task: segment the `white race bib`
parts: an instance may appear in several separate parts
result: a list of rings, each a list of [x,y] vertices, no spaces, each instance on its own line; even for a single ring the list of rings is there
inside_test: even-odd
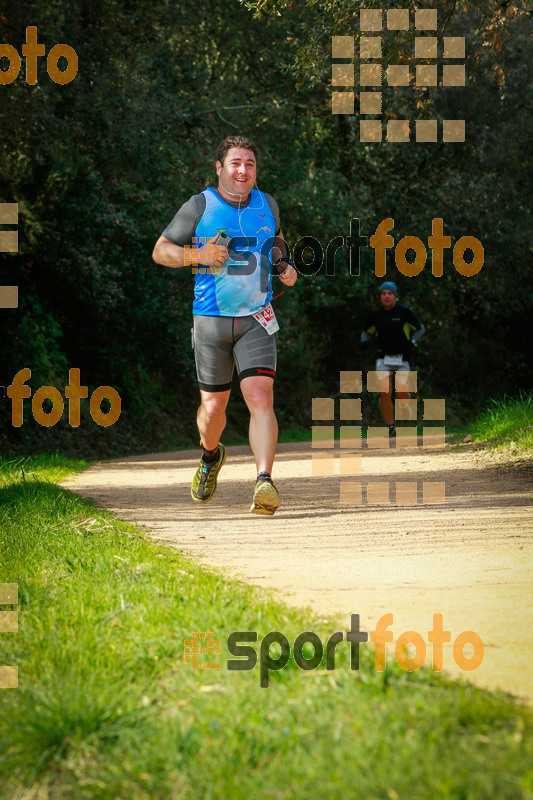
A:
[[[253,315],[254,317],[265,329],[270,336],[279,330],[279,326],[271,302],[265,308]]]
[[[386,355],[384,358],[384,365],[393,367],[394,366],[402,366],[403,356],[401,355]]]

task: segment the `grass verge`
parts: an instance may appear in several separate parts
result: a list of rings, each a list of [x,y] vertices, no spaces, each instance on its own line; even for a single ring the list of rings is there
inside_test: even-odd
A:
[[[0,464],[3,479],[0,530],[2,560],[0,581],[19,584],[19,632],[0,635],[0,664],[19,665],[19,688],[0,691],[0,797],[5,799],[122,798],[148,800],[267,797],[273,799],[299,796],[437,800],[447,798],[512,800],[530,797],[533,790],[531,714],[500,693],[488,693],[466,684],[449,682],[427,669],[408,674],[394,664],[377,674],[369,646],[361,647],[361,669],[350,671],[347,643],[339,644],[336,671],[302,671],[292,661],[271,677],[269,689],[259,688],[259,665],[251,671],[227,672],[225,640],[233,630],[258,631],[259,642],[270,630],[281,630],[291,643],[303,630],[314,630],[324,642],[338,627],[334,620],[315,619],[186,559],[177,552],[147,540],[141,532],[51,482],[75,466],[56,457],[47,466],[45,457],[18,464]],[[184,642],[193,631],[209,631],[222,640],[222,669],[193,670],[183,659]]]
[[[516,396],[492,400],[486,410],[477,418],[472,427],[472,434],[474,441],[485,441],[492,447],[498,449],[510,449],[520,453],[533,450],[533,392],[522,391]]]

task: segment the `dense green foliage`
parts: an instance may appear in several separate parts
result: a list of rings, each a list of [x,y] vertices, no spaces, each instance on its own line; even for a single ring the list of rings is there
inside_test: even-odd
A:
[[[72,83],[60,87],[47,76],[44,59],[39,60],[38,85],[26,85],[24,63],[17,81],[1,87],[0,202],[19,202],[19,254],[1,254],[0,284],[19,284],[20,308],[0,311],[3,364],[0,383],[8,385],[19,368],[30,367],[32,391],[42,385],[65,386],[69,367],[78,367],[91,393],[98,385],[113,385],[122,396],[123,414],[113,428],[99,428],[89,416],[86,400],[80,428],[71,430],[65,419],[47,430],[34,423],[27,400],[23,427],[12,428],[8,400],[2,404],[1,447],[16,451],[58,447],[75,455],[106,454],[194,443],[197,393],[190,337],[192,275],[154,265],[150,256],[155,240],[183,201],[213,182],[216,146],[225,135],[241,132],[256,140],[260,152],[258,185],[277,197],[288,242],[313,234],[324,246],[335,236],[348,236],[351,217],[361,219],[361,233],[370,236],[384,217],[395,218],[395,239],[412,234],[427,242],[433,217],[441,217],[453,242],[463,235],[477,236],[485,247],[485,265],[478,275],[466,279],[454,270],[450,251],[446,251],[444,278],[432,277],[429,264],[415,279],[398,274],[391,250],[387,276],[398,281],[402,301],[415,308],[429,331],[419,348],[422,393],[447,398],[455,409],[475,409],[486,396],[516,391],[530,383],[532,374],[524,332],[530,307],[532,165],[530,143],[533,136],[531,69],[533,62],[532,21],[524,13],[507,20],[499,41],[485,49],[487,20],[479,20],[476,8],[453,15],[447,32],[467,36],[467,86],[424,92],[383,90],[388,115],[466,118],[467,138],[465,144],[360,144],[358,118],[330,114],[330,61],[325,43],[332,32],[347,33],[354,24],[348,14],[338,20],[328,4],[283,4],[282,12],[259,17],[235,0],[172,3],[168,0],[21,0],[15,5],[0,4],[0,40],[21,49],[27,25],[35,25],[47,51],[57,42],[68,42],[79,55],[79,73]],[[275,303],[282,324],[276,406],[282,426],[310,424],[311,396],[338,392],[338,370],[372,368],[359,352],[359,333],[365,311],[376,303],[376,280],[368,251],[362,251],[361,275],[349,274],[345,248],[339,252],[335,276],[305,275]],[[237,391],[229,413],[229,439],[245,434],[248,419]]]
[[[38,797],[43,800],[135,798],[141,800],[268,797],[281,800],[298,796],[382,798],[527,800],[533,790],[531,711],[514,704],[504,693],[489,693],[465,683],[450,682],[428,668],[406,673],[391,660],[384,672],[376,672],[371,645],[362,645],[360,670],[350,670],[348,643],[338,644],[334,671],[320,667],[304,673],[291,659],[283,670],[271,674],[269,689],[259,688],[259,663],[253,671],[227,671],[227,638],[233,630],[257,630],[259,642],[271,629],[285,633],[291,645],[303,630],[314,630],[324,643],[335,630],[345,630],[346,620],[325,619],[283,606],[249,586],[226,580],[215,572],[197,566],[177,552],[147,539],[141,532],[51,482],[74,465],[64,460],[39,458],[21,464],[0,462],[0,581],[18,582],[18,633],[3,633],[0,643],[0,663],[19,666],[19,688],[0,692],[0,798]],[[206,661],[221,661],[222,670],[192,670],[184,660],[184,643],[194,631],[211,629],[222,642],[222,656],[206,656]]]

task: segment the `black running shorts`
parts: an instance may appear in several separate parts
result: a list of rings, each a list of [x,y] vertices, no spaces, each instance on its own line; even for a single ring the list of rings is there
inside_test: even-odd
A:
[[[205,391],[215,392],[229,390],[235,365],[239,380],[251,376],[275,377],[277,359],[276,334],[270,335],[253,316],[230,317],[193,315],[192,341],[194,350],[199,387]]]

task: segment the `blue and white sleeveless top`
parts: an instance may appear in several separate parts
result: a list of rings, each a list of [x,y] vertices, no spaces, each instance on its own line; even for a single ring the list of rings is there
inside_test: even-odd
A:
[[[255,314],[267,305],[272,299],[272,280],[271,255],[275,234],[275,220],[264,193],[254,189],[251,193],[250,203],[243,209],[233,208],[209,188],[203,192],[206,200],[206,208],[196,228],[195,239],[199,247],[218,232],[224,232],[233,239],[229,249],[229,257],[221,268],[220,274],[196,274],[194,294],[193,314],[221,316],[243,316]]]

